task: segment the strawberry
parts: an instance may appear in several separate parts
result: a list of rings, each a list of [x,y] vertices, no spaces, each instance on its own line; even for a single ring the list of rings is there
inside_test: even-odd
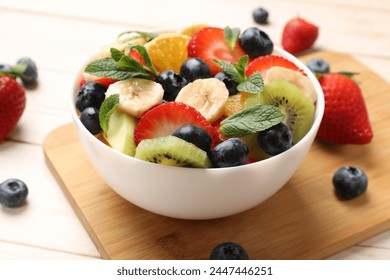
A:
[[[176,129],[186,124],[190,124],[198,126],[208,131],[213,141],[212,147],[220,142],[219,134],[215,128],[194,108],[183,103],[177,102],[167,102],[156,106],[143,114],[139,120],[134,132],[135,142],[137,146],[142,140],[171,135]]]
[[[290,61],[280,56],[274,55],[267,55],[265,56],[261,56],[248,63],[247,67],[246,68],[246,76],[248,77],[254,73],[255,72],[260,72],[264,78],[268,69],[275,66],[283,67],[301,72],[303,73],[303,71]]]
[[[211,73],[213,76],[223,70],[212,59],[217,59],[229,62],[238,62],[241,56],[246,55],[237,41],[236,45],[232,50],[228,45],[224,36],[224,29],[220,28],[212,27],[205,27],[194,34],[189,42],[187,46],[188,57],[196,57],[201,59],[207,63],[210,67]]]
[[[15,78],[6,75],[2,75],[0,78],[0,136],[0,141],[4,140],[7,134],[9,133],[19,120],[21,116],[24,111],[26,103],[26,99],[25,92],[22,86],[17,82]]]
[[[360,87],[351,79],[345,75],[335,73],[319,76],[319,81],[324,93],[325,101],[325,109],[324,114],[317,136],[319,138],[337,144],[365,144],[370,142],[373,136],[372,128],[370,124],[364,99],[362,95]]]
[[[295,54],[309,49],[312,47],[318,36],[319,31],[317,26],[301,18],[298,17],[288,21],[283,30],[281,43],[284,49],[292,54]]]

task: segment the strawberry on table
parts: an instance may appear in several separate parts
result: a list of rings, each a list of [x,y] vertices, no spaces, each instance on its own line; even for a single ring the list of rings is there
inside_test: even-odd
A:
[[[364,99],[359,86],[351,79],[345,75],[336,73],[322,75],[319,79],[320,84],[323,90],[325,99],[325,109],[324,114],[317,136],[319,138],[337,144],[366,144],[372,141],[373,134]]]
[[[318,37],[319,31],[318,27],[302,18],[298,17],[288,21],[283,30],[281,44],[284,49],[292,54],[296,54],[302,52],[311,48]]]
[[[220,141],[219,134],[216,129],[195,109],[192,107],[180,102],[167,102],[156,106],[142,115],[134,131],[135,142],[137,146],[142,140],[156,138],[171,135],[175,130],[184,125],[189,124],[201,127],[209,133],[212,139],[212,146],[214,146]]]
[[[4,140],[7,134],[9,133],[19,120],[25,108],[26,103],[26,99],[25,92],[22,86],[17,82],[15,78],[5,75],[0,75],[0,134],[0,141]]]
[[[237,62],[241,57],[245,55],[244,51],[241,48],[237,40],[232,49],[225,40],[224,29],[215,27],[206,27],[196,32],[192,37],[187,46],[188,56],[191,57],[197,57],[201,59],[207,63],[210,67],[212,76],[221,71],[221,67],[212,60],[214,59],[222,60],[229,62]]]
[[[265,77],[266,72],[271,68],[275,66],[284,67],[289,69],[298,71],[303,73],[303,71],[290,61],[280,56],[274,55],[268,55],[264,56],[261,56],[249,62],[246,68],[246,76],[248,77],[254,73],[259,71],[261,75]]]

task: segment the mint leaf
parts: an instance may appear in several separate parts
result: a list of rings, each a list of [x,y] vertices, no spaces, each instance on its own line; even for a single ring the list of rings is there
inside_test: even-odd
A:
[[[84,71],[92,75],[100,77],[104,77],[111,78],[117,80],[123,80],[127,79],[132,76],[130,75],[128,71],[121,69],[117,68],[115,60],[111,58],[104,58],[93,61],[87,65]]]
[[[241,83],[237,86],[237,90],[240,92],[246,92],[254,94],[258,94],[262,92],[264,89],[264,82],[262,77],[260,73],[256,72],[246,79],[245,81]]]
[[[271,127],[279,123],[284,119],[284,115],[278,107],[270,105],[257,105],[243,110],[225,119],[221,123],[220,132],[227,137],[241,137],[261,131]]]
[[[99,113],[99,119],[100,125],[102,129],[105,133],[107,133],[109,124],[109,120],[112,113],[116,110],[117,106],[119,106],[119,98],[120,100],[119,94],[114,94],[109,96],[108,96],[103,102],[100,108]]]
[[[236,46],[240,34],[240,30],[239,28],[235,28],[225,27],[224,30],[224,37],[227,44],[232,51]]]
[[[116,62],[120,60],[124,54],[123,52],[119,50],[114,48],[110,48],[111,58],[115,60]]]
[[[130,46],[130,48],[129,52],[134,49],[140,54],[144,61],[146,65],[151,72],[154,76],[158,76],[159,74],[152,63],[152,62],[148,53],[147,52],[145,47],[140,45],[132,45],[134,46]]]
[[[159,35],[157,34],[148,32],[134,31],[127,31],[120,33],[117,37],[117,41],[131,41],[135,39],[139,39],[139,38],[143,39],[147,42],[157,37]],[[135,34],[135,35],[128,38],[122,39],[122,37],[130,34]]]

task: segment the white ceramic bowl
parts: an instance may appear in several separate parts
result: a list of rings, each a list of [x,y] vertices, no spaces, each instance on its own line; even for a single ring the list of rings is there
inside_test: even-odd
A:
[[[100,141],[85,128],[79,119],[75,106],[75,101],[85,63],[74,76],[70,97],[71,112],[77,132],[87,155],[98,173],[107,185],[111,187],[115,192],[130,202],[148,211],[170,217],[185,219],[208,219],[224,217],[245,211],[263,202],[281,189],[292,176],[309,150],[317,133],[324,111],[324,99],[322,90],[317,80],[308,68],[295,57],[275,46],[275,52],[291,61],[304,71],[313,83],[317,94],[317,98],[314,122],[312,128],[301,141],[285,152],[271,158],[259,162],[231,168],[197,169],[164,166],[139,160],[120,153],[114,150]]]

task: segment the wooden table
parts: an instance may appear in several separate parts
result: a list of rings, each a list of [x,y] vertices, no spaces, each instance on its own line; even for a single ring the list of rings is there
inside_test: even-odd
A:
[[[177,28],[200,22],[223,27],[227,25],[244,29],[255,24],[250,13],[260,3],[248,0],[223,0],[215,1],[199,0],[190,2],[178,0],[152,0],[134,1],[116,0],[104,2],[72,0],[57,2],[46,0],[25,1],[21,0],[0,0],[0,63],[13,63],[22,56],[31,56],[39,66],[39,87],[27,91],[27,106],[23,117],[4,142],[0,143],[0,181],[13,177],[20,178],[28,184],[30,192],[27,205],[14,209],[0,208],[0,259],[100,259],[101,256],[74,212],[45,161],[42,145],[47,134],[58,126],[71,122],[68,99],[72,75],[83,60],[100,47],[113,41],[118,33],[128,30],[149,30]],[[266,31],[276,44],[280,43],[281,32],[285,22],[298,14],[320,26],[320,36],[315,46],[316,50],[330,50],[349,53],[390,82],[390,3],[386,0],[320,0],[306,1],[272,0],[263,3],[270,13],[270,24],[259,27]],[[330,258],[333,259],[390,259],[390,230],[354,246]]]

